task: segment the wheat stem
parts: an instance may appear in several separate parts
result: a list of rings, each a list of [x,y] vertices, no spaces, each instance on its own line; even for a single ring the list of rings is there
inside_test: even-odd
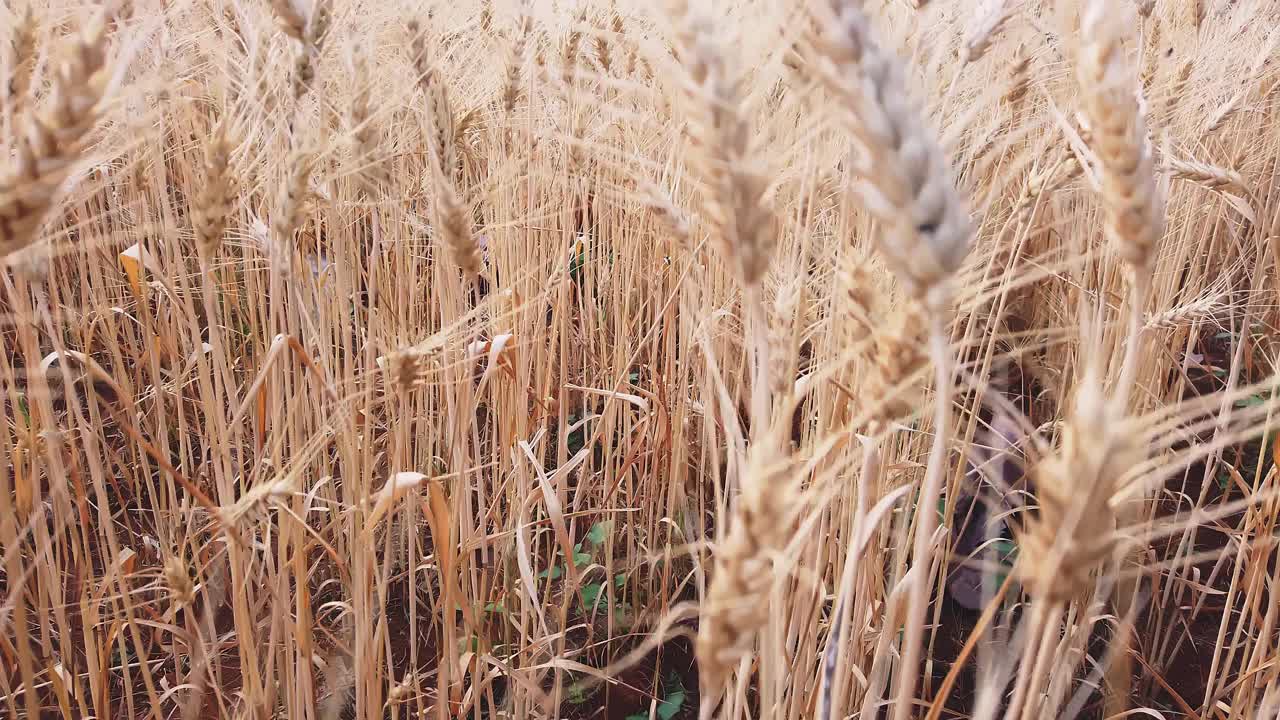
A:
[[[934,385],[934,434],[924,480],[916,506],[912,563],[919,570],[910,586],[901,652],[898,691],[894,717],[905,720],[911,717],[922,648],[926,614],[933,578],[928,571],[933,562],[934,535],[938,524],[938,503],[949,465],[948,458],[952,371],[952,360],[948,334],[948,315],[933,311],[929,315],[929,354],[935,370]]]

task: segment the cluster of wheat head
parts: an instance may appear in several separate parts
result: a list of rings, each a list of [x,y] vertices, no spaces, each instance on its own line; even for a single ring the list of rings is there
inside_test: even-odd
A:
[[[800,0],[503,0],[9,0],[0,18],[0,717],[165,718],[889,718],[1273,718],[1280,716],[1280,488],[1273,458],[1280,244],[1280,4],[1277,0]]]

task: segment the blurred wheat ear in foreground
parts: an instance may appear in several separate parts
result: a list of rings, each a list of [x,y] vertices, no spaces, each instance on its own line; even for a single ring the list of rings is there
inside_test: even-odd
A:
[[[1275,468],[1280,306],[1280,3],[1101,0],[955,2],[494,0],[379,2],[351,0],[15,0],[0,10],[0,718],[246,719],[1019,720],[1133,717],[1280,720],[1280,488]]]

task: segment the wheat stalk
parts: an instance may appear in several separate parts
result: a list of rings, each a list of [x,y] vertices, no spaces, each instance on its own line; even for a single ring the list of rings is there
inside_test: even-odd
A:
[[[1113,245],[1130,270],[1129,331],[1118,380],[1119,394],[1123,401],[1132,389],[1138,356],[1144,309],[1150,290],[1156,243],[1163,234],[1163,203],[1159,197],[1155,180],[1153,157],[1143,116],[1125,60],[1120,34],[1125,21],[1106,0],[1093,0],[1085,7],[1080,33],[1087,40],[1080,52],[1079,78],[1085,115],[1088,119],[1089,141],[1097,158],[1103,204],[1107,220],[1107,230]]]
[[[898,58],[880,48],[857,0],[830,0],[817,46],[819,71],[827,86],[841,99],[845,127],[860,145],[853,168],[860,180],[857,188],[863,206],[885,226],[875,235],[878,252],[913,297],[927,306],[929,355],[935,367],[934,439],[915,517],[913,560],[916,572],[911,586],[902,649],[897,698],[893,717],[902,720],[910,716],[918,670],[934,549],[937,504],[946,472],[952,381],[948,326],[951,315],[949,283],[967,256],[972,232],[967,211],[953,185],[945,156],[907,97]]]

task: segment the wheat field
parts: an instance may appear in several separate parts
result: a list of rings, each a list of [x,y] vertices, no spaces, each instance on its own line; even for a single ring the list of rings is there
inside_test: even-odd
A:
[[[0,404],[0,718],[417,718],[798,719],[1280,718],[1280,452],[1273,447],[1280,347],[1280,3],[1276,0],[420,0],[7,0],[0,8]]]

